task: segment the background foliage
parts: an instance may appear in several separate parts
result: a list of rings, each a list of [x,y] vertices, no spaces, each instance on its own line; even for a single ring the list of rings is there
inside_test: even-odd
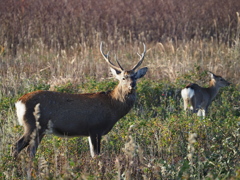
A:
[[[239,35],[240,31],[240,2],[236,0],[215,0],[207,1],[201,0],[189,2],[185,0],[181,1],[175,0],[164,1],[148,0],[115,0],[96,1],[90,0],[60,0],[56,3],[52,0],[14,0],[10,1],[2,0],[0,4],[0,179],[7,179],[240,179],[239,149],[240,113],[240,96],[239,89],[240,65],[239,61],[240,57]],[[26,152],[22,152],[18,160],[13,160],[11,156],[11,145],[21,136],[23,129],[17,123],[14,104],[19,97],[28,92],[41,89],[72,93],[79,93],[103,91],[113,89],[117,82],[111,79],[111,75],[108,67],[99,53],[99,43],[104,40],[104,51],[109,51],[112,58],[116,53],[122,65],[127,69],[131,68],[138,60],[137,52],[142,52],[142,41],[147,45],[147,52],[142,66],[150,67],[148,73],[138,84],[138,99],[132,111],[119,121],[108,135],[104,136],[101,155],[93,159],[90,156],[87,138],[74,138],[68,139],[47,135],[43,140],[38,150],[36,158],[32,161],[28,158]],[[194,115],[185,114],[182,110],[182,101],[180,97],[180,91],[188,82],[195,82],[202,86],[207,86],[209,78],[206,71],[210,71],[221,75],[232,83],[231,87],[223,88],[212,104],[208,116],[204,119],[200,119]]]

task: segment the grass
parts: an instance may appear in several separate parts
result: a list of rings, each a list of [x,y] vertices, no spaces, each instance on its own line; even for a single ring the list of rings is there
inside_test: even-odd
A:
[[[50,1],[38,1],[25,0],[14,2],[1,0],[0,11],[1,28],[0,36],[0,179],[145,179],[240,179],[240,173],[240,140],[239,136],[240,130],[240,70],[240,50],[239,37],[240,27],[239,10],[240,4],[237,0],[223,1],[197,1],[191,4],[187,2],[172,0],[167,3],[151,3],[147,1],[122,1],[117,3],[113,1],[105,1],[106,4],[72,0],[67,3],[61,1],[57,4]],[[11,157],[11,148],[15,141],[21,136],[23,129],[17,122],[14,104],[21,95],[36,90],[53,90],[61,92],[78,93],[106,91],[113,88],[118,83],[111,79],[111,74],[99,51],[99,43],[104,40],[103,48],[105,52],[109,51],[112,58],[115,53],[124,68],[129,69],[138,61],[137,52],[141,53],[143,49],[141,41],[146,43],[147,52],[142,66],[147,66],[149,70],[146,76],[138,82],[138,99],[133,109],[115,125],[111,132],[103,137],[101,155],[93,159],[90,156],[87,138],[60,138],[49,134],[45,136],[39,148],[35,159],[30,160],[27,154],[24,150],[17,161]],[[222,76],[233,84],[221,90],[209,109],[209,115],[203,120],[194,115],[185,114],[182,110],[183,104],[180,94],[180,89],[190,82],[195,82],[202,86],[207,86],[209,78],[206,71],[211,71]],[[89,7],[94,15],[90,16]]]
[[[202,120],[195,116],[189,116],[182,111],[182,102],[179,96],[179,89],[173,84],[168,84],[168,87],[160,87],[167,85],[161,81],[146,80],[139,82],[138,91],[138,100],[133,109],[129,114],[120,120],[109,134],[104,136],[101,156],[91,159],[87,139],[88,138],[72,138],[70,139],[47,135],[41,144],[36,157],[32,162],[23,150],[18,161],[13,160],[10,154],[11,146],[22,133],[22,128],[16,122],[16,118],[13,105],[16,97],[7,97],[5,101],[1,101],[1,153],[1,177],[4,179],[17,179],[19,178],[28,179],[118,179],[126,178],[141,179],[147,178],[154,179],[176,179],[180,178],[191,179],[227,179],[231,178],[235,179],[239,178],[239,144],[239,99],[240,95],[239,86],[225,88],[212,104],[209,115],[206,119]],[[115,83],[111,81],[107,80],[100,82],[89,80],[90,83],[83,84],[78,86],[81,91],[93,89],[100,91],[104,90],[106,86],[113,87]],[[74,90],[72,83],[67,86],[58,87],[58,91],[69,92],[69,87]],[[35,87],[30,90],[39,89],[43,87]],[[43,90],[49,88],[49,86],[44,86]]]

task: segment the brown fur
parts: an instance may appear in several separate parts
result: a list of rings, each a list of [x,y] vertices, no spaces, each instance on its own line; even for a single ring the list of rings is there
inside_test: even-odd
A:
[[[18,113],[18,116],[24,115],[18,119],[22,119],[24,128],[24,135],[15,143],[13,150],[13,154],[15,157],[19,154],[21,150],[28,146],[28,150],[31,157],[34,157],[38,146],[47,131],[52,132],[57,135],[62,136],[67,136],[71,137],[78,136],[90,136],[90,149],[92,146],[91,152],[92,156],[100,153],[100,147],[101,137],[109,132],[118,120],[127,114],[133,106],[136,98],[136,94],[135,89],[137,80],[145,75],[147,71],[146,67],[141,69],[136,72],[132,70],[130,71],[125,71],[111,64],[110,64],[114,76],[119,80],[119,84],[111,91],[94,93],[78,94],[71,94],[49,91],[36,91],[26,94],[19,98],[18,103],[16,103],[17,111],[21,111],[21,106],[26,111]]]

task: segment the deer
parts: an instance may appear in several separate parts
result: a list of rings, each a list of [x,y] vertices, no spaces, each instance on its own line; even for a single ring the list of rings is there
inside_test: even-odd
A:
[[[230,83],[220,76],[216,75],[211,72],[209,72],[211,79],[209,83],[209,87],[205,88],[198,85],[199,84],[192,83],[188,84],[185,88],[181,90],[181,95],[183,99],[184,103],[184,109],[185,111],[189,109],[192,110],[193,113],[197,113],[197,116],[205,117],[208,112],[208,108],[211,104],[213,100],[219,92],[220,88],[225,87],[230,85],[232,83]]]
[[[104,92],[77,94],[72,94],[56,92],[55,91],[39,90],[28,93],[19,98],[15,104],[17,117],[20,125],[22,125],[24,129],[24,133],[17,142],[13,145],[12,152],[12,157],[17,158],[20,152],[27,146],[27,153],[31,158],[35,157],[37,149],[46,132],[59,136],[70,137],[88,137],[90,149],[90,153],[92,157],[100,154],[101,140],[102,136],[110,132],[114,125],[131,110],[136,100],[136,88],[137,80],[143,77],[149,69],[146,67],[136,70],[143,62],[146,51],[146,47],[144,43],[143,44],[144,49],[142,54],[136,53],[141,58],[136,65],[130,70],[124,70],[115,56],[116,65],[109,60],[109,53],[105,54],[102,49],[102,41],[100,44],[100,52],[103,57],[109,66],[114,78],[115,78],[119,81],[114,89]]]

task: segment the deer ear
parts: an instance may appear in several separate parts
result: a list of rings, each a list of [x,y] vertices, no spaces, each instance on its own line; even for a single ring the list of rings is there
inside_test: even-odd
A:
[[[215,75],[211,72],[210,71],[208,72],[211,78],[211,79],[215,79]]]
[[[121,72],[120,71],[110,67],[110,69],[113,75],[116,79],[119,79],[119,74],[121,74]]]
[[[143,77],[146,73],[148,69],[149,68],[145,67],[140,69],[135,73],[135,78],[138,79]]]

